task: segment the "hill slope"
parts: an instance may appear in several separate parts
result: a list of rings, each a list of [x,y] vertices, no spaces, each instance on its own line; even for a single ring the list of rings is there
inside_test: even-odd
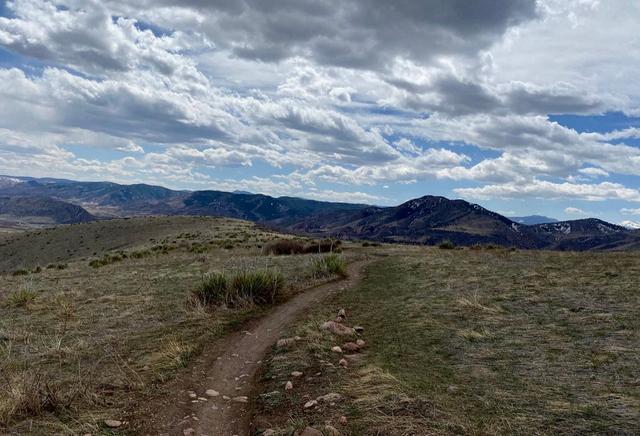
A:
[[[34,225],[73,224],[87,222],[95,220],[95,217],[81,207],[67,202],[45,197],[0,197],[0,216],[4,222],[14,222],[15,224]]]

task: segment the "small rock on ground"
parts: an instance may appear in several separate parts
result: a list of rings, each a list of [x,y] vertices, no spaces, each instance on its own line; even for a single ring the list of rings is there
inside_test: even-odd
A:
[[[302,372],[298,371],[293,371],[291,374],[292,377],[297,378],[302,376],[303,374]]]
[[[318,405],[318,401],[314,400],[310,400],[304,404],[304,409],[308,409],[314,407],[315,407]]]
[[[334,427],[330,425],[326,425],[324,428],[324,434],[328,436],[341,436],[341,433]]]
[[[341,348],[342,347],[337,346],[333,346],[331,349],[331,351],[338,353],[342,353],[343,352]]]
[[[287,381],[287,383],[285,385],[285,390],[292,390],[293,388],[293,383],[291,381]]]
[[[220,395],[219,392],[213,389],[209,389],[204,393],[209,397],[216,397]]]
[[[241,403],[247,403],[248,401],[248,397],[244,396],[237,396],[239,397],[235,397],[231,400],[234,402]]]
[[[111,428],[118,428],[122,426],[122,422],[118,420],[105,420],[104,423],[106,427]]]
[[[303,436],[323,436],[322,432],[312,427],[307,427],[298,435]]]

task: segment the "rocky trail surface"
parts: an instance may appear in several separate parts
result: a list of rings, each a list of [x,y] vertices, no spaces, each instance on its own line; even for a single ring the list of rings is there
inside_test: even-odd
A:
[[[274,344],[283,337],[286,328],[304,312],[320,304],[322,300],[332,294],[354,286],[360,281],[366,261],[359,261],[348,266],[348,278],[317,286],[302,292],[283,304],[274,308],[263,317],[251,323],[248,329],[232,334],[211,349],[204,352],[191,367],[165,387],[166,394],[145,403],[131,418],[132,429],[138,434],[198,436],[244,436],[249,434],[252,414],[252,397],[255,393],[254,381],[263,359]]]

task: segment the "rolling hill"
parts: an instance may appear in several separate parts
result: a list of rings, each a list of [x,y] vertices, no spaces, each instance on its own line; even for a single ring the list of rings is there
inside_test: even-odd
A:
[[[8,223],[18,228],[23,227],[34,227],[61,224],[73,224],[89,222],[96,218],[80,206],[47,197],[29,197],[16,196],[12,197],[0,197],[0,221]]]

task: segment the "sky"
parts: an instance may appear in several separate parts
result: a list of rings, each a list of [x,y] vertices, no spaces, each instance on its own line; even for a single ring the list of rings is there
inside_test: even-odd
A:
[[[628,0],[377,0],[13,0],[0,2],[0,174],[156,184],[172,188],[233,190],[392,206],[424,194],[466,199],[507,215],[543,214],[560,219],[596,217],[616,223],[640,219],[640,8],[640,2]]]

